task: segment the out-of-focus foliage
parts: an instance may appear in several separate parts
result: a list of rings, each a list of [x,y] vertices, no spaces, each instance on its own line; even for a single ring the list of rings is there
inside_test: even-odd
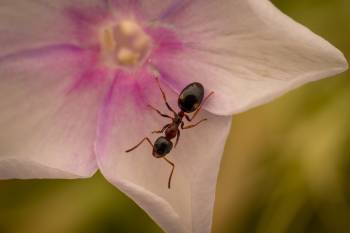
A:
[[[214,232],[257,233],[342,233],[350,232],[350,117],[350,76],[348,72],[336,78],[325,80],[305,86],[270,104],[241,115],[235,118],[231,136],[225,155],[219,180]],[[287,14],[311,28],[317,33],[326,38],[348,56],[350,55],[350,0],[314,0],[294,1],[276,0],[275,3]]]
[[[219,179],[213,233],[348,233],[350,228],[350,73],[348,72],[338,77],[310,84],[287,95],[272,103],[235,117],[231,134],[226,150]],[[0,233],[122,233],[131,232],[156,233],[161,231],[141,209],[106,181],[99,173],[93,179],[66,181],[0,181]],[[273,0],[275,4],[289,15],[329,40],[350,58],[350,0],[307,0],[299,1]]]

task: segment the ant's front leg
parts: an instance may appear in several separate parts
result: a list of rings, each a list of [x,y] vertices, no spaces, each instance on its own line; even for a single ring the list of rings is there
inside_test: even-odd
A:
[[[198,108],[194,113],[191,118],[187,115],[185,115],[186,119],[191,122],[197,115],[201,109],[202,107],[206,102],[214,93],[215,92],[210,92],[204,99],[201,104]]]
[[[162,95],[166,105],[168,109],[172,112],[173,112],[174,115],[178,114],[172,109],[167,100],[165,93],[161,87],[159,80],[159,79],[158,77],[154,78],[156,79],[157,83]]]
[[[169,124],[165,125],[161,130],[157,131],[152,131],[153,134],[158,133],[162,133],[171,125]]]
[[[181,128],[182,129],[188,129],[193,128],[197,126],[203,122],[208,120],[207,119],[203,119],[201,120],[195,124],[190,125],[186,126],[185,127],[183,122],[182,121]]]
[[[152,106],[153,105],[148,104],[147,107],[148,107],[155,111],[160,115],[165,118],[168,118],[173,119],[171,116],[161,113],[159,110]]]
[[[138,147],[145,141],[147,140],[147,141],[151,146],[153,150],[153,145],[151,141],[148,137],[145,137],[144,139],[140,141],[137,145],[128,150],[124,151],[127,153],[128,153],[134,150]]]

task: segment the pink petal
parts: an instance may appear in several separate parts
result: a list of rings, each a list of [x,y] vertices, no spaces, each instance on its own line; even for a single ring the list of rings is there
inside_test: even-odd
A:
[[[347,69],[348,65],[342,53],[323,39],[314,34],[282,13],[267,0],[220,0],[184,1],[172,1],[176,4],[163,14],[162,20],[174,26],[179,38],[182,38],[187,51],[183,53],[163,54],[153,59],[153,63],[159,68],[171,86],[179,91],[190,80],[201,82],[216,94],[208,108],[212,112],[218,114],[230,114],[240,112],[269,101],[303,84],[342,72]]]
[[[160,19],[163,14],[174,4],[172,3],[180,2],[177,0],[141,0],[140,3],[140,7],[142,10],[143,15],[145,15],[149,21]]]
[[[30,50],[9,56],[0,57],[0,129],[2,133],[0,137],[0,178],[4,179],[13,178],[71,178],[91,176],[96,170],[96,163],[93,151],[93,144],[96,133],[96,121],[98,109],[101,99],[101,87],[92,88],[81,84],[78,89],[75,85],[81,77],[81,66],[85,63],[81,59],[84,55],[81,50],[69,45],[62,45],[43,48],[36,50]]]
[[[207,112],[203,112],[197,119],[208,118],[208,121],[195,128],[182,131],[178,146],[171,153],[168,158],[176,164],[171,190],[167,188],[168,177],[172,168],[162,159],[157,159],[152,156],[152,148],[147,142],[130,153],[124,152],[135,145],[144,137],[150,137],[153,141],[161,135],[152,135],[151,131],[161,129],[169,120],[160,116],[145,106],[149,103],[158,108],[164,113],[171,114],[166,109],[160,92],[153,78],[143,76],[136,78],[123,76],[116,79],[114,84],[105,100],[105,108],[101,113],[99,139],[97,143],[97,151],[99,166],[105,177],[113,184],[129,196],[145,210],[166,232],[199,232],[203,233],[210,232],[215,194],[216,180],[225,143],[230,127],[231,118],[215,116]],[[163,86],[172,106],[177,109],[177,96],[169,89]]]

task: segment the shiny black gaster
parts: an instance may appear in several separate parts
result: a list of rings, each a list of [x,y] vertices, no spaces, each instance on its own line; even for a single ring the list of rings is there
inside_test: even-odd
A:
[[[189,84],[187,87],[186,86],[180,94],[178,100],[178,105],[180,109],[184,112],[189,113],[191,113],[198,109],[198,108],[202,102],[204,97],[204,89],[203,85],[197,82]]]

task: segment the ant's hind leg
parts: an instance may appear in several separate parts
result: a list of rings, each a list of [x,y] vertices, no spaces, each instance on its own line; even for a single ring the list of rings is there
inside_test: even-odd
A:
[[[153,145],[149,138],[147,137],[144,138],[144,139],[140,141],[137,145],[125,151],[127,153],[128,153],[134,150],[138,147],[145,141],[147,141],[151,146],[153,150]]]
[[[169,176],[168,183],[168,189],[172,188],[171,187],[171,182],[173,174],[175,168],[175,164],[169,160],[165,157],[162,158],[166,161],[166,162],[172,166],[172,168],[171,172]]]

